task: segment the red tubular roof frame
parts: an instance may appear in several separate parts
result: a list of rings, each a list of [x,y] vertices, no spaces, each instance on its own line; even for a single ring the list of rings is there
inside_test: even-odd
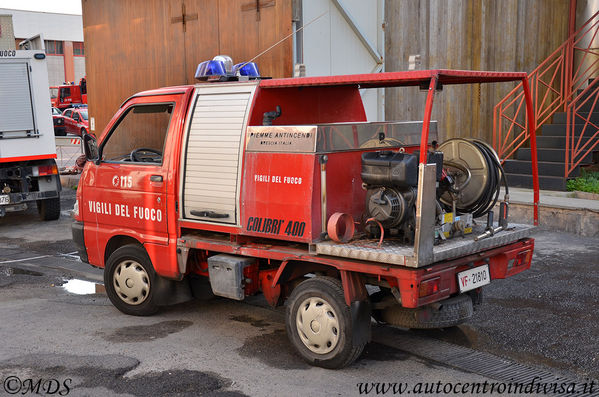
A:
[[[327,86],[360,86],[360,88],[370,88],[429,85],[431,77],[437,77],[438,84],[444,85],[457,84],[491,83],[515,81],[521,81],[527,78],[527,74],[522,72],[502,72],[435,69],[436,70],[425,70],[348,75],[290,78],[261,80],[259,86],[266,89],[271,88],[296,87]]]
[[[428,88],[421,140],[420,163],[424,163],[426,159],[425,154],[428,143],[428,133],[435,91],[440,86],[458,84],[494,83],[516,81],[521,81],[524,88],[528,126],[531,139],[531,156],[533,183],[533,194],[534,224],[538,226],[539,206],[539,189],[536,138],[536,121],[529,87],[527,74],[523,72],[502,72],[435,69],[433,70],[425,70],[332,76],[289,78],[266,80],[260,80],[259,87],[266,89],[296,87],[353,86],[361,88],[374,88],[412,86],[419,86],[424,89]]]

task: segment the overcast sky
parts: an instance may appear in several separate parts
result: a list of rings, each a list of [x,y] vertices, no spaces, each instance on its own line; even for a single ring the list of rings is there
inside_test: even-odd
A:
[[[59,13],[74,14],[81,15],[81,0],[0,0],[0,8],[4,8],[21,10],[36,11]]]

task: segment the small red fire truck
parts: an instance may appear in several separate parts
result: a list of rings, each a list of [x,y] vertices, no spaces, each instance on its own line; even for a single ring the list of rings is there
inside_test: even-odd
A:
[[[207,292],[237,300],[261,292],[271,306],[285,305],[288,337],[301,357],[314,365],[337,369],[350,364],[359,356],[370,337],[371,318],[393,325],[410,328],[450,327],[468,319],[481,301],[481,286],[515,275],[530,267],[533,250],[532,226],[507,223],[507,200],[502,200],[495,222],[492,216],[505,177],[495,152],[483,142],[457,138],[437,144],[437,123],[430,120],[435,92],[445,85],[521,81],[527,86],[525,73],[433,70],[305,78],[261,79],[244,63],[234,76],[226,66],[213,61],[199,65],[200,84],[163,88],[139,93],[126,100],[98,138],[83,136],[87,163],[81,177],[74,212],[73,235],[83,261],[104,269],[105,286],[110,300],[122,313],[150,316],[161,306],[182,301]],[[368,88],[419,86],[428,91],[423,120],[402,122],[367,122],[360,90]],[[530,95],[525,102],[531,116]]]

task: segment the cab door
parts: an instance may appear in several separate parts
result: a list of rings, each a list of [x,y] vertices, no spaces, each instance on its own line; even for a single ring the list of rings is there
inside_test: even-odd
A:
[[[104,250],[112,236],[130,236],[145,246],[151,257],[163,247],[165,251],[169,242],[168,211],[175,209],[167,207],[167,193],[169,168],[173,159],[170,146],[171,137],[180,134],[181,123],[174,121],[182,119],[184,112],[182,108],[183,95],[173,94],[132,98],[121,111],[113,125],[99,145],[100,162],[92,165],[90,171],[93,175],[93,186],[87,188],[84,206],[90,217],[95,219],[95,232],[87,230],[96,236],[97,246],[96,258],[102,263],[104,259]]]

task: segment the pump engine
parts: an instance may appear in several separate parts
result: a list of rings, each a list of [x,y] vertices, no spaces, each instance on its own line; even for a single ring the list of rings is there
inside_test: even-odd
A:
[[[505,185],[507,198],[508,190],[504,173],[497,156],[493,149],[483,142],[474,140],[452,139],[441,145],[438,151],[428,151],[428,163],[437,165],[437,188],[436,197],[425,198],[425,200],[435,200],[437,225],[435,235],[440,241],[457,233],[463,234],[471,232],[472,218],[484,216],[490,212],[498,199],[501,180]],[[401,237],[405,243],[413,243],[415,232],[415,222],[418,175],[419,153],[410,154],[390,151],[377,151],[363,153],[361,175],[366,191],[365,232],[377,236],[383,231],[386,236]]]
[[[366,199],[367,218],[378,221],[383,229],[389,231],[392,236],[402,236],[405,242],[413,242],[415,226],[415,206],[418,182],[418,155],[389,151],[366,152],[362,156],[362,169],[361,176],[367,190]],[[437,177],[441,176],[443,157],[441,152],[429,152],[428,161],[437,164]],[[378,234],[379,228],[375,225],[369,224],[366,230],[373,234]]]

